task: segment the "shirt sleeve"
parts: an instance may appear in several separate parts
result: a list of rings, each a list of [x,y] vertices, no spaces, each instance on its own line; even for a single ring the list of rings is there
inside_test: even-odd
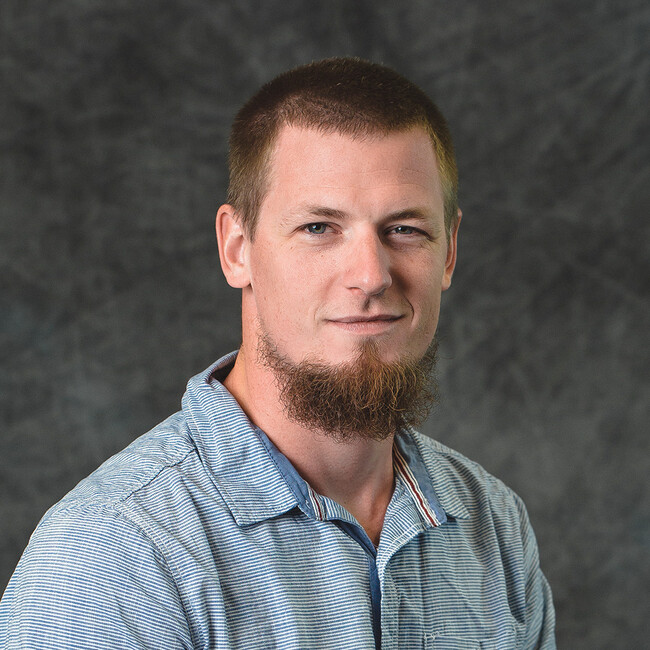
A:
[[[33,648],[92,650],[111,649],[179,649],[192,647],[189,630],[177,589],[162,554],[140,529],[118,512],[79,512],[68,510],[47,516],[35,531],[0,602],[0,646],[3,650]]]
[[[539,650],[556,650],[555,629],[555,615],[551,590],[549,585],[540,567],[538,547],[525,505],[519,497],[515,497],[520,516],[524,563],[526,570],[526,634],[525,641],[522,647]]]

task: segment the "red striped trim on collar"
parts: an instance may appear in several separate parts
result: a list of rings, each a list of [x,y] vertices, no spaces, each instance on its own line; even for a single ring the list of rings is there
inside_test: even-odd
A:
[[[436,514],[429,504],[428,501],[420,489],[416,480],[407,463],[396,444],[393,444],[393,462],[395,474],[401,478],[413,498],[418,510],[425,521],[429,522],[435,527],[441,524]]]
[[[324,511],[317,494],[314,491],[307,483],[309,497],[317,520],[322,521],[325,519]]]

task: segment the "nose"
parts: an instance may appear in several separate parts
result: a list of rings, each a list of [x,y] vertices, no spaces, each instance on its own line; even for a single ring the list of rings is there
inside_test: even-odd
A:
[[[345,262],[345,276],[346,284],[349,289],[357,290],[368,296],[379,295],[392,285],[391,264],[389,253],[376,232],[372,233],[364,233],[351,239],[348,245],[347,258]]]

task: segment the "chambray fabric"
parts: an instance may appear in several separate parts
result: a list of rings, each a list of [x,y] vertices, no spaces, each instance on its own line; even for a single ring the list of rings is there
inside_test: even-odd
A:
[[[412,430],[401,431],[395,440],[396,482],[377,550],[354,519],[341,505],[313,491],[260,429],[253,426],[220,381],[234,360],[234,352],[189,381],[181,410],[110,459],[46,513],[32,537],[0,603],[0,648],[149,649],[203,648],[490,648],[554,648],[554,615],[550,590],[539,567],[536,543],[523,503],[512,491],[467,458]]]

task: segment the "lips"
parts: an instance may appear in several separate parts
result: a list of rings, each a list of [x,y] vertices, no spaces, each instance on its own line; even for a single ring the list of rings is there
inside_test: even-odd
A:
[[[391,322],[400,319],[403,315],[381,314],[375,315],[367,315],[349,316],[338,318],[328,319],[332,322],[341,323],[361,323],[384,322]]]
[[[398,322],[403,318],[403,315],[387,314],[362,314],[342,317],[328,320],[330,325],[342,331],[352,334],[364,336],[375,336],[385,334],[393,330]]]

